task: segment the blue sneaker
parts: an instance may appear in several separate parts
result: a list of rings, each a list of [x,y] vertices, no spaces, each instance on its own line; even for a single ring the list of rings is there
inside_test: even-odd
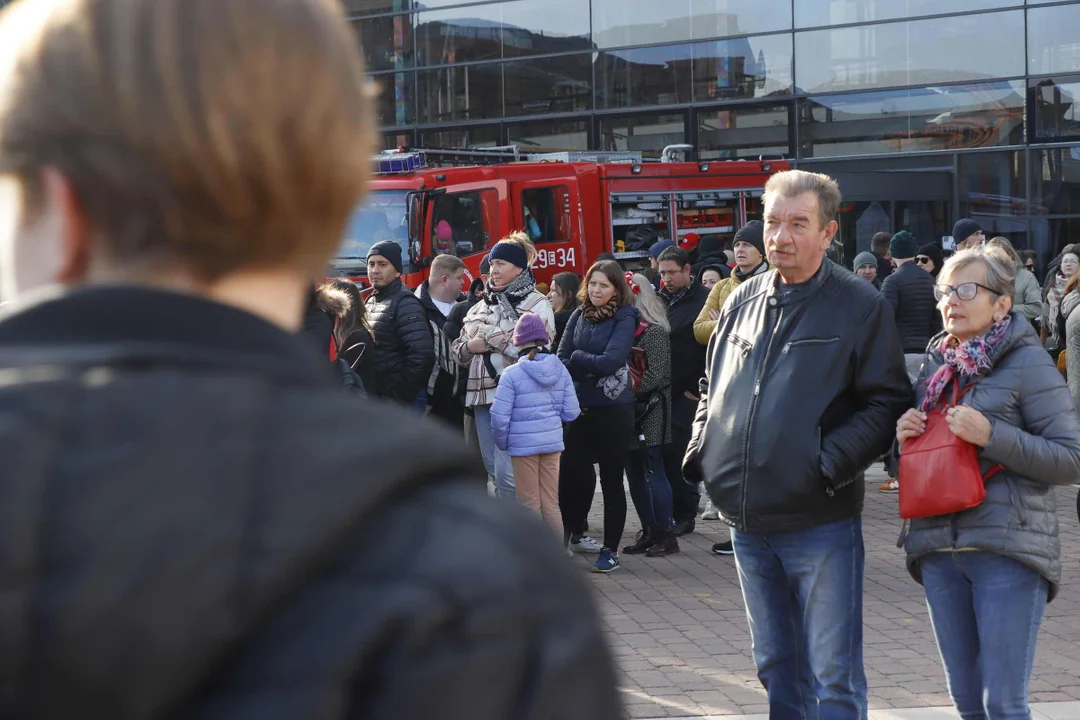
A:
[[[592,572],[599,573],[609,573],[618,568],[620,563],[618,554],[606,547],[603,547],[595,564],[591,569]]]

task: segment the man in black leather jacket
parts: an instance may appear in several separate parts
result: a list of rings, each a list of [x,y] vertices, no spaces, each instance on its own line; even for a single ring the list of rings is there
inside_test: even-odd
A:
[[[375,290],[366,301],[369,320],[373,329],[375,344],[373,361],[381,382],[373,394],[408,405],[416,404],[420,395],[426,388],[435,360],[434,339],[422,302],[400,281],[403,265],[400,245],[396,241],[388,240],[373,244],[368,253],[368,278]]]
[[[0,121],[5,227],[0,239],[7,303],[0,325],[0,588],[0,718],[46,720],[254,720],[622,718],[611,660],[589,592],[550,531],[526,511],[491,502],[458,437],[402,408],[345,394],[326,373],[327,351],[297,336],[310,281],[324,270],[370,171],[374,102],[352,29],[334,3],[309,0],[99,0],[81,3],[17,3],[0,13],[7,86]],[[11,35],[11,12],[28,21]]]
[[[733,527],[733,541],[753,636],[754,656],[774,717],[866,718],[866,682],[862,658],[862,589],[864,554],[861,528],[865,468],[889,448],[898,417],[910,406],[911,392],[891,308],[870,284],[824,258],[836,230],[840,191],[828,176],[791,170],[772,177],[766,187],[764,237],[771,271],[744,281],[727,300],[709,344],[702,394],[686,459],[687,472],[700,472],[721,518]]]

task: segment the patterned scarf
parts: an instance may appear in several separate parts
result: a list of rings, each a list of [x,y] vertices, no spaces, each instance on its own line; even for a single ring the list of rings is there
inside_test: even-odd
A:
[[[516,307],[536,289],[536,281],[531,269],[526,269],[507,285],[501,288],[496,287],[490,279],[483,295],[484,302],[489,305],[494,305],[498,304],[504,316],[508,318],[518,318]]]
[[[921,405],[922,412],[929,412],[936,407],[942,394],[949,382],[962,376],[971,377],[988,372],[992,369],[992,358],[997,347],[1006,334],[1011,324],[1011,316],[1006,316],[1003,320],[996,322],[984,336],[973,338],[962,343],[949,334],[942,340],[939,346],[944,362],[928,381],[925,395]]]
[[[591,302],[586,302],[582,308],[582,313],[586,320],[591,323],[596,324],[613,317],[618,307],[617,302],[613,299],[601,307],[596,306]]]

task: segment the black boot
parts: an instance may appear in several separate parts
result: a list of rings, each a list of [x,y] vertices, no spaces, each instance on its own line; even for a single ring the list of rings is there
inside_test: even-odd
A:
[[[674,532],[667,532],[660,535],[656,543],[649,548],[646,552],[646,557],[652,558],[663,557],[680,552],[679,544]]]
[[[623,548],[623,553],[630,555],[638,555],[644,553],[657,541],[658,537],[654,530],[650,528],[644,529],[638,532],[633,543]]]
[[[694,532],[696,525],[694,517],[676,522],[674,533],[676,537],[681,537],[687,534]]]

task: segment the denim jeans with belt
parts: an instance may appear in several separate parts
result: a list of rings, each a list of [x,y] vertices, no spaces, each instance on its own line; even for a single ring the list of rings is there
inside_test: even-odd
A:
[[[1031,720],[1028,704],[1028,685],[1033,666],[1037,636],[1048,597],[1049,584],[1039,573],[1008,557],[985,551],[932,552],[919,560],[928,605],[952,700],[962,720]]]
[[[867,720],[867,684],[863,662],[863,633],[862,600],[865,557],[860,517],[800,531],[776,533],[731,532],[750,626],[754,659],[759,677],[768,695],[771,718],[785,720]]]

